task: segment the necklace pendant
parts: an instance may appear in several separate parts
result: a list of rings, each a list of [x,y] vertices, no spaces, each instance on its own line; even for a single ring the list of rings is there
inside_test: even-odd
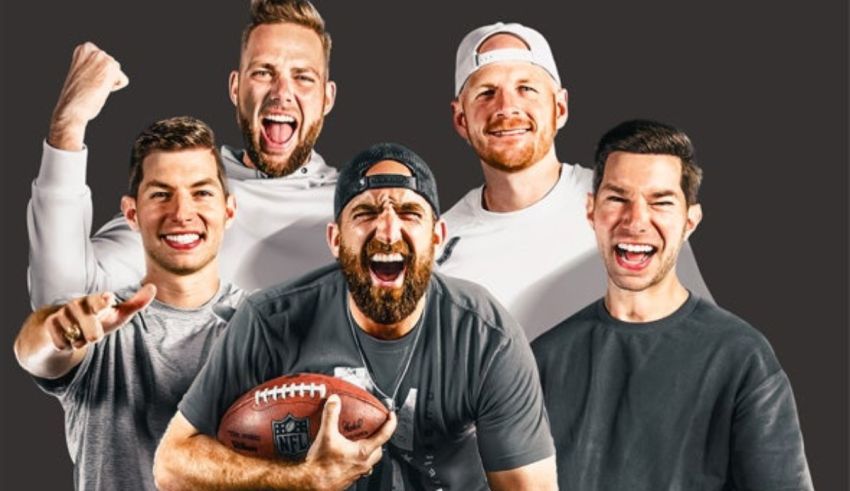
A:
[[[389,411],[393,412],[396,410],[394,398],[384,397],[383,402],[386,407]]]

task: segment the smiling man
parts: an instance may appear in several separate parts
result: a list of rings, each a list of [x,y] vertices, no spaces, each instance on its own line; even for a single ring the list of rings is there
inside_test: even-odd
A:
[[[243,136],[244,151],[224,145],[220,150],[231,189],[242,210],[222,244],[221,277],[250,289],[268,286],[301,274],[333,260],[323,245],[324,228],[329,219],[336,173],[313,149],[324,119],[333,107],[337,88],[329,76],[331,41],[319,12],[306,0],[254,0],[251,4],[251,20],[244,30],[239,65],[229,76],[229,92]],[[129,229],[123,217],[115,217],[91,237],[91,195],[85,183],[87,151],[84,141],[87,124],[99,114],[111,91],[120,90],[130,82],[117,61],[92,43],[86,43],[75,49],[68,75],[53,114],[38,176],[34,183],[28,214],[30,253],[29,285],[32,305],[37,307],[74,294],[116,289],[136,283],[144,274],[144,252],[138,235]]]
[[[231,312],[242,295],[241,290],[219,281],[217,253],[226,229],[234,218],[235,209],[211,130],[199,120],[182,117],[159,121],[141,133],[132,150],[129,194],[122,199],[122,211],[130,227],[139,233],[145,250],[146,274],[139,285],[112,292],[93,294],[59,305],[38,310],[26,321],[14,345],[19,364],[34,376],[36,383],[46,392],[57,397],[65,411],[67,445],[74,464],[75,489],[110,490],[154,489],[152,469],[155,448],[182,396],[202,366],[211,345],[225,327],[225,321],[212,311]]]
[[[327,241],[340,266],[321,269],[295,281],[252,295],[235,314],[230,328],[183,401],[159,448],[154,469],[161,489],[342,489],[361,477],[357,489],[444,489],[546,490],[555,488],[554,454],[533,357],[517,323],[479,286],[431,273],[435,248],[442,244],[447,230],[440,216],[436,183],[428,166],[414,152],[395,144],[378,144],[360,154],[339,174],[334,203],[336,221],[328,225]],[[324,425],[304,461],[296,464],[263,460],[237,454],[214,440],[221,417],[236,398],[261,383],[284,373],[317,372],[341,376],[374,392],[396,415],[370,440],[351,442],[338,435],[335,424]],[[330,398],[322,421],[336,421],[340,403]],[[383,453],[380,446],[392,436]]]
[[[455,98],[452,104],[454,125],[459,135],[467,141],[479,159],[485,182],[484,186],[472,190],[445,214],[451,235],[439,260],[441,272],[476,282],[486,287],[517,318],[530,340],[578,310],[604,292],[604,269],[595,250],[594,238],[585,225],[584,214],[585,195],[591,190],[592,173],[578,165],[561,163],[556,154],[554,139],[568,119],[567,91],[563,88],[554,57],[545,38],[534,29],[515,23],[497,23],[472,30],[461,42],[457,51],[455,78]],[[682,251],[680,269],[684,283],[703,297],[711,299],[687,242]]]
[[[811,490],[812,486],[790,383],[766,339],[745,321],[686,290],[677,276],[677,259],[687,237],[693,233],[703,216],[697,197],[703,171],[697,166],[692,143],[682,131],[661,123],[638,120],[621,124],[602,137],[597,149],[593,194],[587,198],[586,212],[607,271],[607,294],[533,342],[556,446],[560,489],[588,490],[733,489],[762,490]]]

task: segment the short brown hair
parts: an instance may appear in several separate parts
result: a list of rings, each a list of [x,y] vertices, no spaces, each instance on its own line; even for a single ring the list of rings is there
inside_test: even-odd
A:
[[[261,25],[279,23],[290,23],[302,26],[312,30],[319,36],[324,52],[327,78],[329,74],[330,59],[332,43],[330,35],[326,30],[324,20],[316,8],[308,0],[251,0],[250,19],[242,34],[242,51],[246,47],[249,37],[253,30]]]
[[[682,171],[680,184],[688,205],[697,204],[703,173],[696,161],[694,147],[690,139],[684,132],[673,126],[667,124],[649,120],[633,120],[622,123],[609,131],[600,139],[596,149],[593,185],[593,193],[596,194],[602,181],[606,160],[610,154],[619,151],[638,154],[650,154],[669,155],[679,157],[682,163]]]
[[[142,163],[147,156],[156,151],[177,151],[190,149],[203,148],[209,149],[215,157],[218,178],[226,197],[229,193],[225,172],[221,156],[216,146],[213,130],[201,120],[188,116],[179,116],[158,121],[149,126],[140,133],[133,144],[130,161],[129,196],[137,197],[139,186],[143,179],[144,170]]]

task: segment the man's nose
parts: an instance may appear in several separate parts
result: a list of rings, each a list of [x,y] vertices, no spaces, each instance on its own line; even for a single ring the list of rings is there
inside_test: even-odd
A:
[[[497,109],[497,114],[506,117],[516,116],[520,114],[520,110],[518,104],[518,96],[509,90],[496,90],[495,101]]]
[[[179,192],[174,195],[173,201],[172,199],[171,219],[176,222],[187,222],[193,220],[196,214],[196,209],[193,197],[188,193],[179,193]]]
[[[634,233],[639,233],[644,232],[649,228],[650,215],[649,204],[642,200],[634,200],[625,207],[624,214],[622,222],[624,226],[627,226],[630,231]]]
[[[270,90],[270,95],[274,98],[281,101],[291,102],[292,98],[292,84],[284,77],[279,75],[274,78]]]
[[[382,212],[377,221],[377,228],[375,236],[379,241],[389,244],[393,244],[402,238],[401,233],[401,220],[393,210],[387,209]]]

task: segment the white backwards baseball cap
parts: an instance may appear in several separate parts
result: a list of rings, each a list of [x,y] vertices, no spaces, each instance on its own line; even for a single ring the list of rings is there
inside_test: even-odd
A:
[[[545,70],[555,81],[560,87],[561,83],[552,52],[547,41],[538,31],[517,23],[498,23],[477,28],[465,36],[458,48],[456,58],[455,83],[455,97],[459,94],[466,80],[478,69],[491,63],[510,61],[526,61],[539,66]],[[480,46],[489,38],[497,34],[510,34],[519,38],[527,45],[529,49],[498,49],[479,54]]]

